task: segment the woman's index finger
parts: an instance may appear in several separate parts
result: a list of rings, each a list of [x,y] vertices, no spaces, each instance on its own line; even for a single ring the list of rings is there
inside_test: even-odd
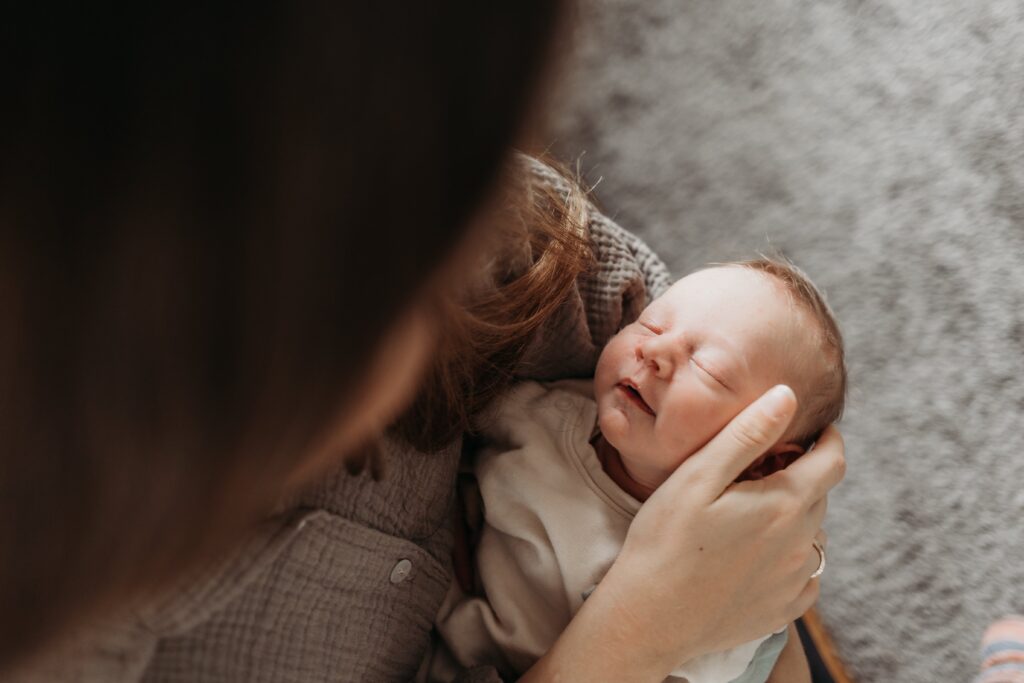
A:
[[[823,433],[812,449],[789,465],[784,471],[775,474],[784,474],[788,480],[788,484],[801,493],[809,506],[825,497],[845,476],[846,466],[843,437],[834,425],[830,425]]]

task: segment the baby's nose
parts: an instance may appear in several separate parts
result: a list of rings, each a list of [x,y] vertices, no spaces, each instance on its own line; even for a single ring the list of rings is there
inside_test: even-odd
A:
[[[638,344],[636,348],[636,359],[642,363],[652,371],[657,377],[663,377],[671,373],[672,361],[670,355],[665,352],[665,345],[659,338],[646,340]]]

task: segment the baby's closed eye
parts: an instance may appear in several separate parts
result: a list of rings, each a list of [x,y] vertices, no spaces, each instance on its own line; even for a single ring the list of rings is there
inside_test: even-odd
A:
[[[691,356],[690,361],[697,369],[723,388],[728,389],[730,388],[723,378],[721,373],[716,368],[706,361],[703,361],[694,356]]]

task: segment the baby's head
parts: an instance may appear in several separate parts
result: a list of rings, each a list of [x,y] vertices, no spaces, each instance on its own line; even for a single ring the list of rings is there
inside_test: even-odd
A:
[[[788,384],[795,392],[799,406],[791,426],[770,452],[782,458],[802,453],[842,412],[845,400],[846,378],[843,343],[838,326],[823,297],[804,274],[787,262],[766,258],[713,266],[679,280],[607,343],[598,361],[594,386],[601,432],[620,455],[628,471],[639,483],[656,488],[679,464],[706,443],[748,405],[776,384]]]

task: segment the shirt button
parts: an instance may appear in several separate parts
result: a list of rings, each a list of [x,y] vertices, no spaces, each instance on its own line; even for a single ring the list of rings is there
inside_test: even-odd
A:
[[[397,584],[403,582],[410,576],[412,569],[412,564],[410,560],[406,559],[401,559],[394,567],[390,575],[390,582],[393,584]]]

